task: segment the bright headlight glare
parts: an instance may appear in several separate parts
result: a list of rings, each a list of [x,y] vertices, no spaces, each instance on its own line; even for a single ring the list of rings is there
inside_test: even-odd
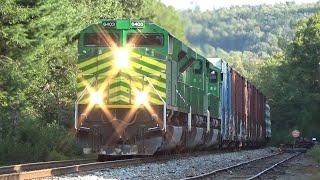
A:
[[[91,93],[90,98],[91,103],[94,104],[102,104],[103,100],[102,96],[102,92],[98,91],[96,92]]]
[[[138,105],[144,104],[148,103],[148,93],[145,91],[138,91],[136,94],[136,99],[135,103]]]
[[[117,49],[115,53],[115,60],[116,65],[119,69],[128,67],[129,65],[129,54],[128,49],[124,48],[119,48],[121,49]]]

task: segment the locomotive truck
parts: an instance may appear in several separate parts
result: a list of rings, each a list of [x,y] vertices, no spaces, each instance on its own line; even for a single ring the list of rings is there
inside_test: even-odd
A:
[[[255,147],[264,145],[271,136],[269,107],[266,103],[266,98],[259,90],[221,59],[208,59],[196,52],[163,28],[152,22],[141,20],[120,19],[116,20],[101,20],[97,23],[90,25],[81,31],[78,36],[77,85],[77,100],[75,104],[75,127],[79,143],[85,148],[103,155],[152,155],[158,152],[196,150],[216,148]]]

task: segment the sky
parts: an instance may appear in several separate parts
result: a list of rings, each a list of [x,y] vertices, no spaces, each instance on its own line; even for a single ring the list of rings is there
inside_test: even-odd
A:
[[[161,0],[164,4],[173,6],[177,9],[181,10],[190,8],[194,8],[195,6],[199,6],[201,10],[213,9],[214,8],[228,7],[238,5],[253,5],[268,4],[283,3],[287,2],[306,3],[311,3],[319,1],[320,0]]]

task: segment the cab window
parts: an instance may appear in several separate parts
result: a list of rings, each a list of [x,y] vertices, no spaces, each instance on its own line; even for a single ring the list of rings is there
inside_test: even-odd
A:
[[[115,44],[115,45],[119,46],[120,42],[119,34],[117,33],[85,33],[84,36],[84,44],[85,46],[98,47],[111,47],[114,42]]]
[[[197,75],[202,74],[202,68],[203,70],[202,65],[203,67],[202,61],[196,61],[196,62],[194,66],[194,74],[199,74]]]
[[[157,33],[132,33],[127,35],[127,43],[134,47],[163,47],[164,43],[164,38],[163,34]]]
[[[212,83],[216,83],[217,81],[217,75],[215,71],[211,71],[209,78],[211,84]]]

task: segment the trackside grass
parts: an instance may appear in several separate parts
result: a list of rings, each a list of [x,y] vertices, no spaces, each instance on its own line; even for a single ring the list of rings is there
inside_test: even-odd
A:
[[[310,149],[307,153],[307,155],[312,157],[313,159],[317,161],[317,163],[320,163],[320,145],[315,145],[314,147]]]

